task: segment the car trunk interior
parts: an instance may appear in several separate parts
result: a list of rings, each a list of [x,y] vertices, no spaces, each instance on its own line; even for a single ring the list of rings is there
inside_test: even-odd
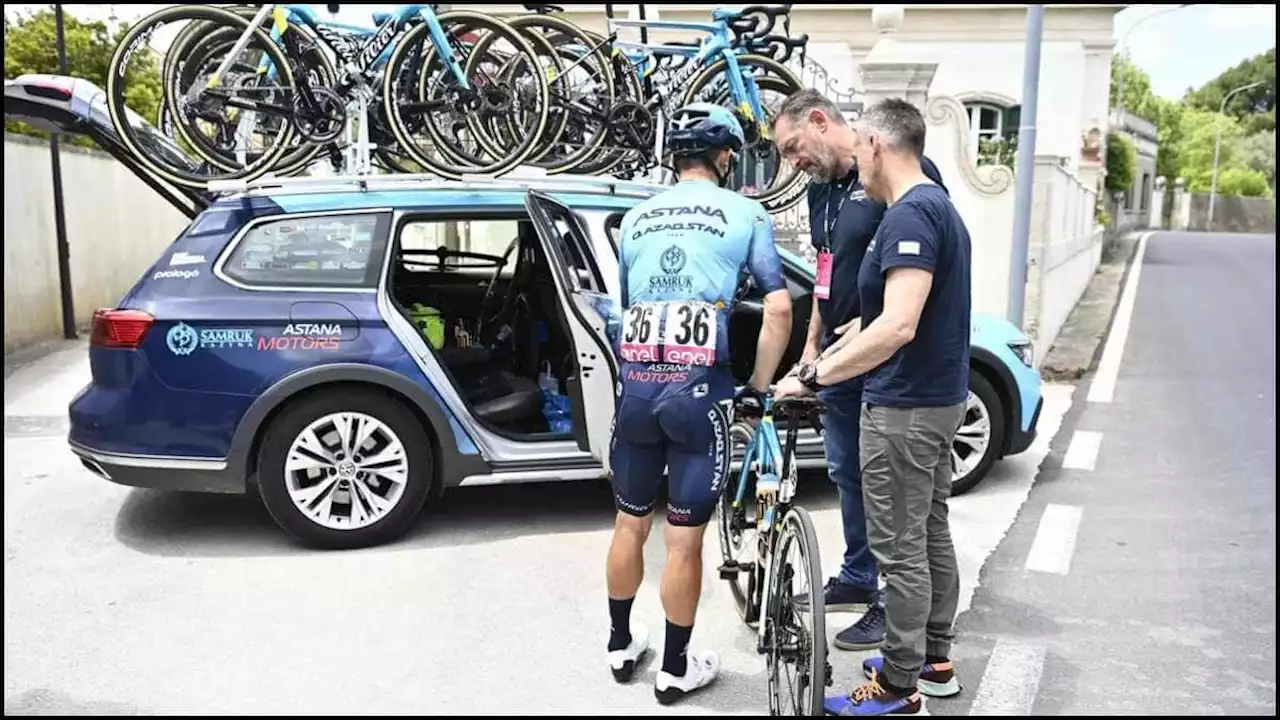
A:
[[[545,255],[532,224],[526,219],[509,217],[458,222],[433,219],[409,220],[397,234],[389,292],[399,311],[418,329],[476,419],[496,432],[517,440],[571,439],[574,433],[564,422],[580,423],[569,400],[577,368],[568,329],[565,325]],[[562,398],[561,415],[548,415],[540,382],[553,386]],[[467,237],[482,225],[482,237]]]

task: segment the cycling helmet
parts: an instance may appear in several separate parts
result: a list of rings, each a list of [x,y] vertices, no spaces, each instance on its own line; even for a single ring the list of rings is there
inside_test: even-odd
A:
[[[709,103],[699,102],[682,107],[673,114],[667,136],[668,149],[673,156],[683,157],[704,155],[715,149],[728,148],[737,153],[745,146],[745,137],[741,124],[731,111],[721,106]]]

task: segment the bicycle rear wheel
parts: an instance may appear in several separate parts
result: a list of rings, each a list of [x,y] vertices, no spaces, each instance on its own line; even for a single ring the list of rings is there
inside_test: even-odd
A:
[[[774,555],[772,576],[767,595],[768,621],[766,640],[766,659],[770,693],[770,711],[772,715],[824,715],[823,700],[828,677],[825,607],[823,602],[821,565],[816,534],[809,513],[801,507],[794,507],[784,516]],[[810,596],[807,612],[796,607],[795,597],[802,592]],[[795,666],[795,677],[782,677],[788,666]],[[792,551],[800,556],[793,562],[789,562]]]
[[[738,487],[751,470],[744,465],[743,469],[733,477],[733,482],[726,481],[716,509],[716,519],[722,558],[721,576],[728,584],[740,617],[749,625],[758,612],[762,575],[757,552],[757,535],[755,523],[755,501],[752,483],[748,483],[742,505],[735,509],[733,505]],[[750,446],[752,438],[750,432],[736,424],[730,429],[730,452],[736,454],[739,448],[745,452]]]

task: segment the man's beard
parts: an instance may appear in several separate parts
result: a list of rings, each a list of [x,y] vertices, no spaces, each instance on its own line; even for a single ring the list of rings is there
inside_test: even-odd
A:
[[[809,170],[810,177],[819,182],[829,183],[838,179],[839,156],[830,147],[824,147]]]

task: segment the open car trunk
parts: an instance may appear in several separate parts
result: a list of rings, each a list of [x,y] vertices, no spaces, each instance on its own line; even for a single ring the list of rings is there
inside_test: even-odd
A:
[[[22,121],[44,131],[87,136],[190,219],[194,218],[211,203],[211,194],[188,188],[177,188],[160,179],[140,164],[120,139],[110,118],[106,103],[106,93],[92,82],[79,78],[57,75],[27,74],[5,82],[4,110],[6,120]],[[147,141],[170,147],[169,158],[186,157],[166,137],[140,116],[130,112],[131,121]]]

